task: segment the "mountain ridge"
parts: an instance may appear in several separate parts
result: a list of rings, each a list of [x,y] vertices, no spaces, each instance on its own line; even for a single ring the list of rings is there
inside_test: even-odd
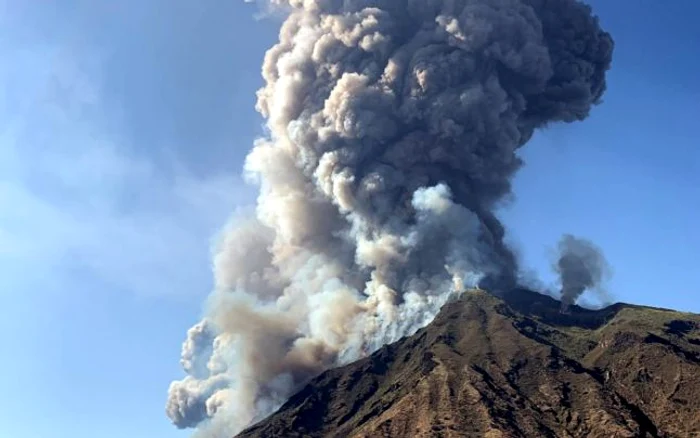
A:
[[[447,437],[611,437],[700,437],[700,403],[694,395],[700,391],[700,315],[622,303],[595,310],[573,306],[564,314],[557,299],[521,288],[499,297],[482,290],[469,290],[444,306],[431,324],[359,361],[322,373],[292,397],[276,413],[243,431],[238,437]]]

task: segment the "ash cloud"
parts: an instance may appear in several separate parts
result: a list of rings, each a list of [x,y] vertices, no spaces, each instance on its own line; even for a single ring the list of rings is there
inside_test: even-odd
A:
[[[266,117],[270,135],[257,141],[246,159],[245,172],[249,181],[260,186],[255,216],[235,221],[226,231],[214,256],[215,289],[208,301],[205,336],[200,328],[190,332],[182,357],[188,377],[171,385],[167,413],[177,427],[196,427],[200,437],[230,436],[271,412],[312,376],[330,367],[356,359],[427,324],[454,291],[478,284],[495,291],[513,287],[518,274],[516,258],[504,242],[505,230],[493,210],[511,190],[511,179],[522,164],[516,153],[538,129],[555,122],[584,120],[605,91],[605,74],[611,63],[613,43],[586,5],[572,0],[275,0],[287,13],[277,44],[267,52],[262,71],[266,84],[258,93],[257,109]]]
[[[601,299],[609,299],[603,283],[611,271],[609,266],[601,250],[588,240],[569,235],[564,235],[558,245],[558,258],[554,268],[560,277],[562,309],[566,310],[570,305],[575,304],[579,297],[587,290],[597,293]]]

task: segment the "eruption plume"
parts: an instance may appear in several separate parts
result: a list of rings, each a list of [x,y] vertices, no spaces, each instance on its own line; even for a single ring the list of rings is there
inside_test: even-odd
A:
[[[171,384],[166,412],[178,428],[197,426],[200,437],[229,436],[275,409],[308,379],[326,368],[354,360],[429,323],[456,287],[480,285],[496,291],[512,287],[517,277],[516,258],[504,243],[504,228],[493,212],[499,200],[510,193],[512,176],[522,164],[515,152],[540,128],[550,123],[583,120],[605,91],[605,73],[611,62],[613,43],[586,5],[573,0],[273,0],[288,11],[277,42],[267,53],[262,70],[266,85],[258,93],[258,109],[267,119],[269,137],[257,141],[247,158],[244,172],[260,189],[255,217],[237,220],[225,233],[214,257],[215,284],[205,321],[191,330],[182,351],[187,377]]]
[[[589,241],[569,235],[564,235],[558,245],[559,256],[554,268],[560,277],[562,310],[566,310],[571,305],[587,290],[595,291],[604,298],[608,297],[602,283],[610,271],[608,264],[599,248]]]

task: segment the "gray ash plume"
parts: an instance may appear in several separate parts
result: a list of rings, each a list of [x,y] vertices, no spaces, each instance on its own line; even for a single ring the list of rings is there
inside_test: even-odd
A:
[[[531,138],[535,130],[551,123],[584,120],[606,90],[605,75],[610,66],[613,43],[587,5],[571,0],[275,0],[287,13],[277,44],[267,52],[262,73],[267,84],[258,92],[258,109],[267,119],[269,136],[256,142],[245,163],[246,175],[260,190],[255,217],[239,219],[225,233],[214,257],[215,287],[208,304],[207,323],[190,332],[185,350],[188,376],[172,384],[166,412],[177,427],[197,426],[200,436],[228,436],[270,412],[312,376],[332,366],[358,358],[427,324],[456,287],[478,284],[495,290],[512,288],[517,276],[516,259],[504,242],[504,229],[493,210],[511,190],[511,179],[522,163],[515,152]]]
[[[587,290],[595,292],[603,298],[607,298],[603,283],[611,271],[602,251],[590,241],[570,235],[564,235],[558,245],[558,258],[554,268],[560,277],[562,310],[566,311],[571,305],[575,304],[578,298]]]

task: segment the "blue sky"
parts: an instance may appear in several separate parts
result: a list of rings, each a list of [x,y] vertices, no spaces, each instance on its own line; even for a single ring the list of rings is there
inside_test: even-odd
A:
[[[181,376],[177,359],[186,329],[199,318],[202,303],[210,288],[209,248],[215,234],[235,210],[250,205],[256,195],[238,177],[245,153],[262,129],[254,104],[264,50],[276,40],[277,21],[253,19],[257,8],[241,1],[213,0],[202,2],[167,0],[104,2],[78,0],[25,2],[0,0],[0,207],[0,329],[7,334],[5,359],[0,364],[0,435],[27,438],[143,437],[187,436],[174,430],[163,413],[168,382]],[[590,238],[603,248],[615,271],[609,288],[616,300],[700,312],[700,230],[700,149],[695,134],[700,115],[700,57],[700,32],[693,22],[700,10],[696,3],[639,0],[631,11],[629,3],[597,0],[592,4],[617,43],[605,101],[585,123],[554,127],[539,135],[522,151],[527,164],[516,180],[516,198],[502,213],[527,266],[537,270],[545,282],[551,282],[549,250],[565,231]]]

